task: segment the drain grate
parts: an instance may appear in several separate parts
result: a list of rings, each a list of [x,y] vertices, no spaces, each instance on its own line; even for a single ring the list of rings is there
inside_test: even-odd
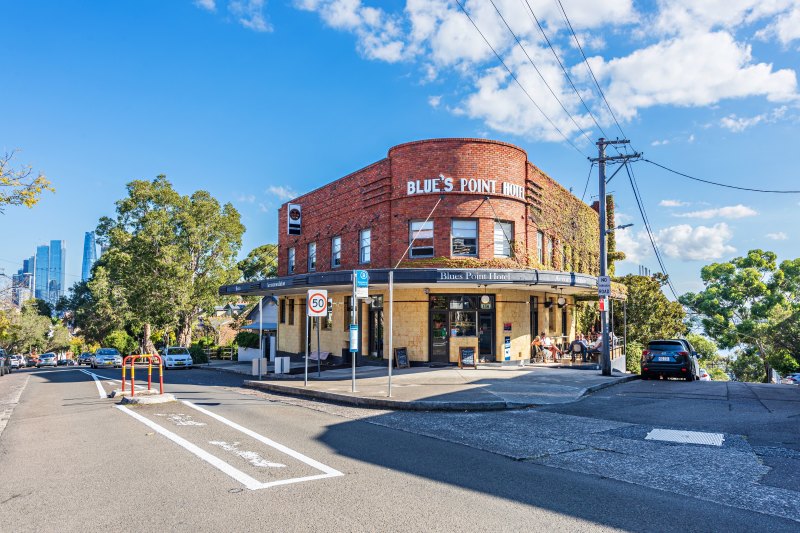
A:
[[[720,433],[697,432],[691,431],[656,428],[649,432],[645,438],[647,440],[652,440],[665,441],[688,444],[695,444],[717,446],[721,446],[724,440],[724,434]]]

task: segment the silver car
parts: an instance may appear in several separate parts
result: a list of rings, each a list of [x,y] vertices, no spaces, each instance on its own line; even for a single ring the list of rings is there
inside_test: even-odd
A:
[[[52,353],[46,353],[39,356],[39,361],[36,366],[38,369],[44,366],[48,366],[57,367],[57,359],[56,354]]]
[[[95,353],[92,359],[91,364],[92,368],[121,368],[123,363],[122,355],[114,348],[100,348]]]

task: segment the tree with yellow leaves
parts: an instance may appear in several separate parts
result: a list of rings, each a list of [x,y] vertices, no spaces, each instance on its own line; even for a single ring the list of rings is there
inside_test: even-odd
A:
[[[0,214],[4,214],[6,206],[24,206],[31,209],[39,200],[44,191],[56,192],[51,183],[41,172],[36,177],[30,166],[23,166],[19,168],[13,168],[12,161],[16,152],[12,151],[0,156]]]

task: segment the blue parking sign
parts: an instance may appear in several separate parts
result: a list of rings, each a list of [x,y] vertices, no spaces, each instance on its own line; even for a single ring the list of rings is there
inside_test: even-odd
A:
[[[356,288],[364,287],[365,288],[369,286],[369,276],[367,270],[355,270]]]

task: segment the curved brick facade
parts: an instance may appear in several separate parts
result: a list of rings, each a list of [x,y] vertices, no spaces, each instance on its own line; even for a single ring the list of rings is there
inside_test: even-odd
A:
[[[530,163],[522,149],[506,143],[480,139],[434,139],[401,144],[390,149],[386,158],[289,202],[302,205],[302,235],[287,235],[287,202],[279,210],[279,276],[308,272],[308,243],[315,242],[317,249],[316,272],[331,271],[331,247],[333,237],[341,236],[341,269],[393,267],[401,258],[409,244],[409,225],[412,220],[424,220],[436,203],[441,201],[431,218],[434,222],[434,258],[451,258],[451,225],[453,220],[464,219],[476,220],[478,225],[477,261],[483,262],[495,259],[495,220],[513,223],[513,238],[516,257],[537,256],[537,231],[542,231],[558,247],[559,236],[544,228],[537,228],[530,214],[529,206],[536,197],[559,185]],[[359,232],[367,228],[371,229],[371,260],[366,266],[359,262]],[[543,265],[553,270],[561,269],[560,259],[546,259]],[[295,249],[295,270],[290,272],[288,266],[289,248]],[[582,208],[589,209],[576,198],[568,196]]]

